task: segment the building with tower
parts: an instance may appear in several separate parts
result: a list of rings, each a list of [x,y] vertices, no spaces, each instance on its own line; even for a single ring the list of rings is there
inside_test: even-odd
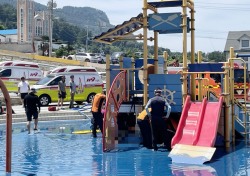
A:
[[[18,38],[18,42],[32,42],[32,41],[34,37],[34,15],[35,10],[34,9],[34,1],[32,0],[18,0],[17,3],[17,22]]]
[[[49,36],[49,12],[47,11],[35,11],[35,4],[33,0],[18,0],[17,3],[17,24],[18,38],[18,42],[25,42],[30,43],[34,41],[35,40],[40,40],[42,35],[43,36]]]

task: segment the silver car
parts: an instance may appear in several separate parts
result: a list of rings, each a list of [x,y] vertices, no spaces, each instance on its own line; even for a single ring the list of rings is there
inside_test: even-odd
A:
[[[74,54],[76,55],[69,55],[67,58],[67,59],[72,60],[77,60],[87,62],[97,62],[97,58],[96,58],[94,53],[90,53],[79,52],[79,53]]]
[[[97,60],[97,62],[102,64],[106,63],[106,58],[105,54],[96,54]]]

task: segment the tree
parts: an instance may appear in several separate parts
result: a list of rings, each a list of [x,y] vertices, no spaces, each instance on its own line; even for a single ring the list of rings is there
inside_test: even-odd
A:
[[[0,24],[0,30],[3,30],[7,28],[5,26]]]
[[[56,57],[58,58],[63,56],[67,56],[68,54],[68,48],[66,48],[63,46],[60,47],[60,48],[56,50]]]
[[[209,61],[220,62],[226,61],[226,56],[224,52],[219,51],[215,51],[210,53],[209,54],[208,52],[207,57]]]

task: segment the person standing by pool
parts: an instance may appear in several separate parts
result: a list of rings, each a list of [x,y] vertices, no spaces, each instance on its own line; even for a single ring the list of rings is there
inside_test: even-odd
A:
[[[21,77],[21,82],[19,82],[18,87],[18,92],[20,95],[23,108],[24,106],[24,100],[25,96],[29,93],[30,89],[30,87],[28,81],[25,80],[25,77]]]
[[[148,102],[145,108],[151,124],[153,141],[152,140],[153,146],[153,148],[156,152],[158,149],[157,144],[157,140],[158,136],[162,136],[163,138],[164,145],[170,150],[171,148],[170,146],[171,140],[170,138],[168,139],[167,127],[165,122],[163,118],[165,113],[167,112],[166,118],[167,117],[168,119],[171,109],[170,105],[168,103],[161,95],[162,90],[160,88],[156,88],[154,92],[155,93],[155,97],[151,98]],[[151,108],[151,112],[149,112],[149,108]]]
[[[62,80],[58,82],[58,110],[60,105],[61,107],[62,110],[63,108],[63,102],[66,97],[66,85],[65,80],[66,80],[65,76],[62,76],[61,79]]]
[[[73,108],[74,106],[74,98],[76,91],[76,85],[74,81],[74,75],[71,75],[70,78],[71,79],[70,82],[70,98],[71,96],[69,108]]]
[[[106,97],[103,93],[97,93],[94,98],[92,102],[92,107],[91,109],[93,117],[92,120],[92,135],[95,139],[97,137],[96,133],[97,127],[98,125],[101,131],[102,133],[103,131],[103,115],[101,111],[102,111],[102,107]]]
[[[36,91],[34,88],[32,88],[29,94],[25,96],[24,101],[24,105],[27,118],[27,124],[28,134],[30,134],[30,126],[33,116],[34,122],[34,130],[37,130],[38,122],[38,115],[40,112],[40,104],[39,99],[37,95],[35,95]]]

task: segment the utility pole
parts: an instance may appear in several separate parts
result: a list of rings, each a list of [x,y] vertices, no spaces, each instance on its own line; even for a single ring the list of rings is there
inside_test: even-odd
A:
[[[86,43],[86,51],[85,51],[87,54],[88,50],[88,24],[87,26],[87,30]]]
[[[57,4],[54,2],[52,1],[54,0],[51,0],[47,3],[47,7],[49,11],[49,57],[53,56],[52,55],[52,38],[53,34],[52,36],[53,30],[53,8],[56,8]]]

